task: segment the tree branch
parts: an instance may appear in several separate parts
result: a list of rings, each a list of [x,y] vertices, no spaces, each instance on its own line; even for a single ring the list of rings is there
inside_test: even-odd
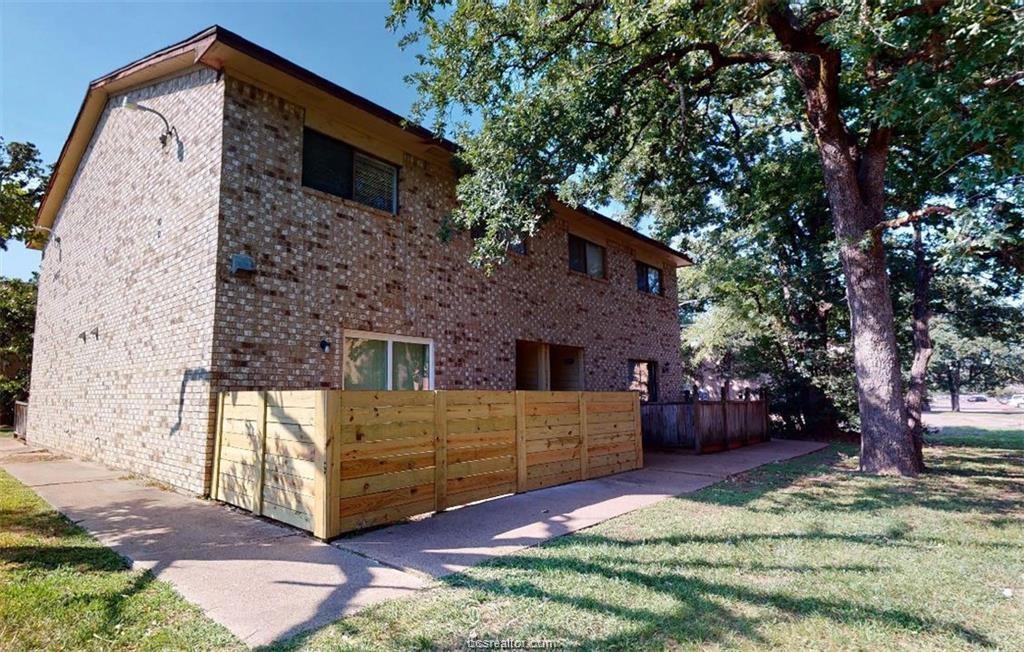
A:
[[[952,213],[953,209],[947,206],[939,205],[931,205],[908,213],[895,219],[883,221],[876,225],[872,230],[875,232],[880,232],[888,229],[892,229],[911,224],[931,215],[947,215]]]

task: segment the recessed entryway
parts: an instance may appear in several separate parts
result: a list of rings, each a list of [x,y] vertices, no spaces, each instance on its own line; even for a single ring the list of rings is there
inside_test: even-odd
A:
[[[583,348],[570,346],[518,340],[516,344],[516,389],[524,390],[582,391],[584,387],[583,372]]]

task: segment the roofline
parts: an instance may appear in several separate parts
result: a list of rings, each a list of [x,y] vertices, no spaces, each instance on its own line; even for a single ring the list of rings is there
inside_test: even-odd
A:
[[[219,25],[213,25],[183,40],[154,52],[98,78],[90,83],[71,130],[58,158],[35,219],[37,225],[68,151],[73,138],[81,123],[88,103],[92,96],[106,85],[140,71],[168,58],[186,53],[193,47],[194,55],[192,64],[199,63],[210,46],[218,42],[316,88],[373,116],[422,138],[430,143],[438,145],[454,154],[461,150],[458,144],[430,130],[287,59]],[[631,237],[635,238],[672,256],[684,265],[692,265],[690,258],[663,242],[645,235],[599,212],[582,206],[575,207],[565,206]]]

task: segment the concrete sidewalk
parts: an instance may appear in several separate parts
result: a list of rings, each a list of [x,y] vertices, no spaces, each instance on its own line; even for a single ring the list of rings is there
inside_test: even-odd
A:
[[[501,498],[456,509],[415,522],[401,524],[325,544],[292,529],[252,517],[217,503],[187,497],[160,489],[92,463],[58,457],[7,438],[0,438],[0,465],[59,510],[138,567],[149,569],[249,645],[264,645],[325,624],[382,600],[405,596],[431,584],[431,580],[497,556],[508,554],[680,494],[695,491],[735,474],[765,464],[811,453],[825,446],[816,442],[776,441],[716,455],[649,454],[643,470]]]
[[[596,479],[563,485],[474,504],[437,514],[430,518],[391,526],[335,541],[334,544],[397,567],[440,577],[496,557],[509,554],[559,536],[582,529],[674,496],[699,490],[734,475],[765,464],[801,456],[824,448],[826,444],[806,441],[774,440],[770,442],[722,453],[702,456],[665,453],[646,453],[644,469]]]

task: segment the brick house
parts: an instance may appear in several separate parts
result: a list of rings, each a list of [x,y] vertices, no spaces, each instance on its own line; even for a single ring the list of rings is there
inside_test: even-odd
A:
[[[678,400],[682,388],[675,269],[690,262],[678,252],[594,212],[555,205],[553,218],[490,277],[469,265],[470,233],[443,237],[445,217],[454,204],[453,144],[220,27],[214,27],[91,82],[37,217],[38,226],[51,230],[42,261],[31,385],[29,440],[143,474],[196,495],[208,492],[216,392],[226,389],[286,388],[440,388],[640,390],[654,399]]]

